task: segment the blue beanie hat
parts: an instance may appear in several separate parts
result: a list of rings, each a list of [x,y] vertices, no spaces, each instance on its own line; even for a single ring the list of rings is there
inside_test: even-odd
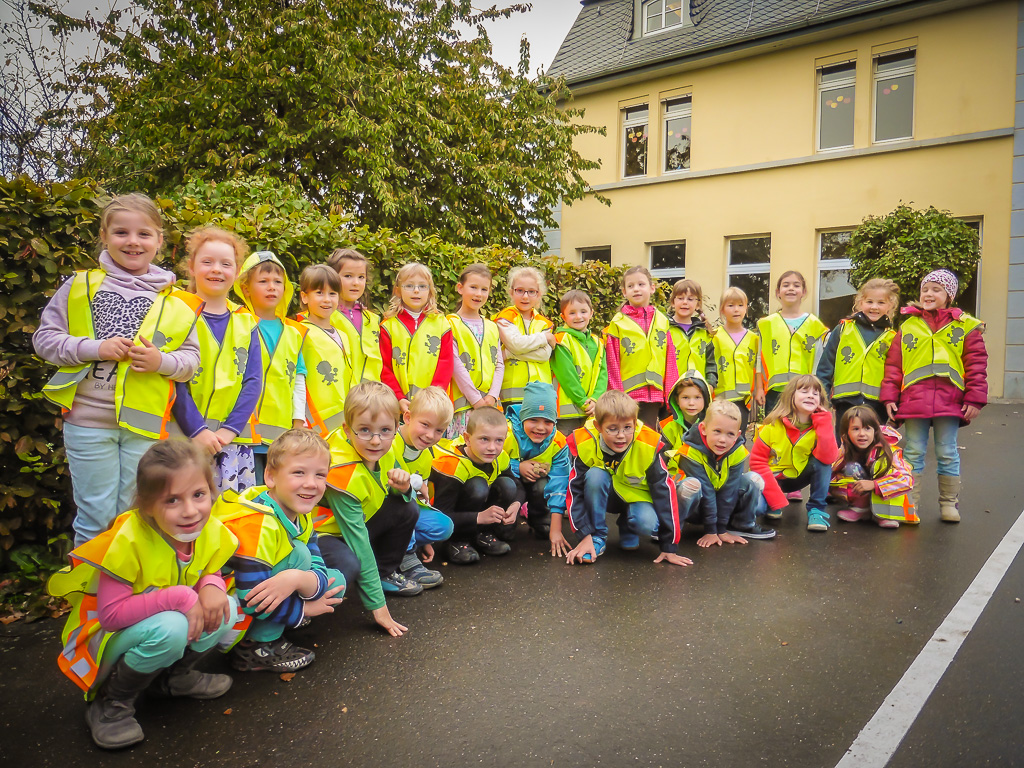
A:
[[[533,418],[542,418],[553,422],[557,422],[557,408],[555,391],[551,384],[533,381],[527,384],[524,391],[524,397],[520,409],[520,417],[522,421]]]

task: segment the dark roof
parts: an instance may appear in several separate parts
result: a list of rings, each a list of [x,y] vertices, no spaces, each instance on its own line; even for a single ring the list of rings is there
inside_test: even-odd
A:
[[[547,72],[551,76],[563,76],[570,85],[652,64],[684,58],[691,55],[802,28],[809,28],[902,5],[927,4],[910,0],[690,0],[690,18],[692,25],[633,39],[634,0],[583,0],[581,12],[567,35]]]

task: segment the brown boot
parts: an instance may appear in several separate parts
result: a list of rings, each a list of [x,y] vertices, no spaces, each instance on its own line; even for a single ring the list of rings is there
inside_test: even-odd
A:
[[[942,521],[958,523],[961,519],[958,506],[961,483],[960,476],[950,476],[938,475],[940,512]]]
[[[921,517],[921,511],[919,506],[921,493],[921,484],[923,480],[923,473],[913,473],[913,485],[909,495],[910,502],[919,518]]]

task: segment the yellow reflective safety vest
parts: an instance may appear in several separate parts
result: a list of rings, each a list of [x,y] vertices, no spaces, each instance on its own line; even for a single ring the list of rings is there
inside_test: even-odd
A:
[[[406,471],[412,474],[417,474],[426,481],[429,479],[433,458],[431,449],[418,450],[411,445],[407,443],[400,429],[396,432],[392,447],[392,451],[399,466]]]
[[[621,312],[616,314],[605,331],[606,337],[618,338],[620,347],[620,368],[623,391],[629,393],[648,386],[664,390],[666,383],[664,379],[667,366],[667,348],[670,329],[668,316],[656,309],[649,329],[646,335],[636,322]]]
[[[600,383],[601,360],[605,353],[605,344],[603,339],[591,333],[591,338],[597,342],[597,355],[592,360],[587,350],[572,334],[563,331],[555,335],[557,345],[567,350],[575,367],[581,383],[588,399],[592,399],[595,392]],[[582,418],[586,416],[585,411],[574,403],[563,391],[560,385],[556,389],[557,414],[558,418]]]
[[[551,465],[556,456],[567,444],[566,437],[556,430],[553,433],[553,438],[545,449],[538,455],[526,460]],[[509,424],[509,430],[502,451],[507,454],[510,459],[521,460],[521,449],[511,424]]]
[[[200,364],[189,383],[189,390],[198,411],[209,430],[214,431],[220,428],[233,409],[242,388],[244,373],[247,365],[252,332],[256,326],[256,318],[245,309],[228,301],[230,315],[222,344],[202,318],[195,324],[200,347]],[[252,443],[253,415],[242,432],[232,441],[239,443]]]
[[[749,451],[742,445],[727,454],[717,468],[704,451],[684,441],[675,452],[680,456],[701,465],[713,487],[717,490],[721,489],[728,480],[734,468],[741,467],[749,456]]]
[[[397,316],[385,319],[381,325],[389,334],[392,345],[392,369],[402,391],[409,399],[421,389],[431,386],[437,367],[444,335],[451,331],[451,326],[444,314],[434,313],[424,315],[414,334],[410,334],[407,328]]]
[[[765,391],[781,391],[789,381],[799,375],[812,373],[815,346],[829,329],[814,315],[809,313],[796,330],[792,330],[780,313],[776,312],[759,320],[757,324],[761,342],[762,375],[765,382]]]
[[[618,464],[612,468],[606,465],[600,445],[599,431],[593,418],[587,420],[585,426],[574,431],[569,447],[588,467],[604,469],[611,473],[614,490],[621,499],[629,503],[642,502],[653,502],[646,476],[647,471],[658,458],[658,449],[662,437],[655,431],[636,421],[634,439]]]
[[[263,373],[263,387],[256,409],[253,443],[269,444],[284,432],[292,427],[293,404],[293,390],[298,363],[304,351],[307,328],[303,324],[287,318],[280,318],[284,326],[276,347],[271,353],[262,335],[260,339]]]
[[[222,523],[212,516],[192,545],[192,555],[188,562],[179,560],[176,550],[160,533],[135,510],[130,510],[118,516],[108,530],[78,547],[68,555],[71,565],[54,574],[46,585],[51,595],[66,597],[72,607],[62,634],[63,650],[58,659],[59,668],[91,698],[107,642],[117,632],[107,632],[100,626],[97,593],[100,573],[132,586],[133,595],[175,586],[193,587],[205,576],[218,573],[236,551],[239,542]]]
[[[335,339],[320,327],[307,320],[302,323],[306,329],[306,338],[302,353],[306,369],[306,409],[307,421],[323,438],[342,425],[344,418],[344,405],[351,379],[351,375],[347,350],[342,348]],[[343,345],[346,337],[339,331]]]
[[[670,323],[670,335],[672,339],[676,356],[678,375],[682,376],[686,371],[698,371],[703,377],[707,377],[707,359],[706,354],[709,346],[713,346],[712,335],[703,327],[698,327],[688,339],[683,330]],[[692,322],[698,322],[695,318]]]
[[[474,387],[485,396],[492,385],[497,362],[501,354],[501,341],[497,325],[493,321],[483,318],[483,341],[479,344],[473,332],[459,315],[450,313],[447,317],[451,327],[456,354],[470,375]],[[470,409],[472,405],[458,387],[453,379],[449,390],[456,414]]]
[[[759,347],[758,334],[746,329],[744,335],[738,344],[734,342],[728,331],[722,326],[716,330],[713,340],[718,370],[718,390],[715,396],[731,401],[743,401],[747,403],[751,400],[757,354]]]
[[[810,426],[800,434],[795,443],[791,441],[786,427],[782,419],[762,425],[758,431],[758,437],[770,448],[769,467],[774,474],[781,473],[787,477],[796,478],[803,472],[816,445],[817,435],[814,429]]]
[[[272,567],[278,564],[290,555],[294,547],[294,540],[307,545],[314,530],[312,514],[300,515],[295,522],[298,532],[294,538],[277,518],[272,508],[256,500],[266,490],[267,486],[256,486],[239,493],[229,490],[222,493],[214,505],[211,519],[218,518],[238,539],[237,557],[258,561]]]
[[[400,466],[393,447],[378,461],[378,471],[374,472],[367,468],[364,461],[349,441],[343,430],[338,429],[327,438],[331,451],[331,467],[327,479],[328,488],[350,497],[361,505],[365,523],[378,511],[388,495],[387,472]],[[331,510],[325,506],[316,509],[315,526],[318,533],[341,537],[342,532]]]
[[[463,435],[453,440],[448,448],[435,448],[432,468],[440,473],[458,480],[464,484],[474,477],[484,478],[488,486],[492,485],[502,473],[510,467],[510,457],[504,449],[491,464],[489,472],[482,471],[465,453],[465,443]]]
[[[902,390],[923,379],[935,376],[947,378],[961,390],[965,390],[963,359],[964,340],[967,334],[982,324],[980,320],[965,313],[957,320],[952,320],[933,333],[925,320],[921,316],[912,315],[901,325],[901,334],[903,377]]]
[[[168,438],[167,427],[172,418],[171,409],[175,396],[175,383],[157,372],[143,373],[131,371],[129,361],[120,361],[117,365],[114,405],[116,419],[119,426],[152,439]],[[174,352],[185,342],[196,323],[202,304],[197,297],[169,287],[156,294],[134,340],[139,345],[141,336],[147,338],[163,353]],[[72,336],[95,338],[91,304],[106,275],[102,269],[75,272],[68,297],[68,333]],[[43,395],[66,411],[71,410],[78,384],[86,377],[92,362],[71,366],[62,366],[43,388]]]
[[[348,389],[364,381],[380,381],[383,365],[380,350],[380,321],[377,315],[365,308],[362,311],[362,324],[361,331],[357,331],[353,323],[341,311],[336,311],[331,317],[332,324],[345,335],[345,346],[349,364],[349,376]]]
[[[867,345],[856,322],[845,318],[833,332],[840,334],[835,363],[832,396],[834,400],[861,395],[878,401],[883,377],[886,355],[896,334],[895,330],[890,328],[883,331],[871,344]]]
[[[523,360],[510,356],[505,359],[505,363],[501,393],[501,399],[506,405],[522,401],[526,385],[533,380],[551,384],[551,373],[549,361],[538,362]],[[520,312],[514,307],[506,307],[495,317],[495,321],[503,319],[513,324],[521,334],[528,335],[553,331],[554,325],[549,319],[536,312],[527,327]]]

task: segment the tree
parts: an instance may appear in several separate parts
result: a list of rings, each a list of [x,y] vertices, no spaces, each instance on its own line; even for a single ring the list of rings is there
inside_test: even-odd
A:
[[[929,272],[938,268],[948,268],[958,275],[961,294],[965,291],[975,275],[980,258],[980,246],[976,231],[967,223],[933,207],[923,210],[916,210],[905,204],[901,204],[884,217],[867,217],[853,233],[847,251],[853,267],[852,278],[854,285],[861,285],[869,279],[877,277],[891,279],[899,285],[902,298],[906,300],[917,296],[921,279]]]
[[[558,107],[568,95],[561,82],[529,79],[525,54],[516,73],[495,63],[483,21],[516,13],[522,6],[476,12],[467,0],[282,0],[270,3],[251,0],[144,0],[134,4],[133,16],[115,12],[103,20],[78,21],[55,11],[51,16],[61,28],[91,29],[105,44],[105,54],[82,68],[78,85],[93,98],[93,113],[84,123],[89,135],[79,154],[80,169],[113,189],[139,188],[154,194],[166,193],[193,178],[217,182],[241,173],[260,172],[300,186],[309,198],[327,210],[339,210],[372,227],[434,232],[449,240],[475,245],[493,242],[536,250],[543,242],[541,228],[556,226],[550,210],[561,201],[580,199],[589,189],[581,173],[598,166],[575,152],[573,137],[599,130],[580,123],[581,112]],[[456,30],[475,30],[475,36],[465,40]]]

